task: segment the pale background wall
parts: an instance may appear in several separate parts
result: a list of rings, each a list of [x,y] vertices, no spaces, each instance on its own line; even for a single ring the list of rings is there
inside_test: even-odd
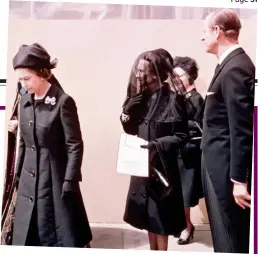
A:
[[[118,20],[93,21],[63,20],[21,20],[11,16],[9,28],[8,73],[7,100],[7,118],[9,117],[16,89],[16,81],[12,66],[12,58],[21,44],[39,43],[46,47],[53,58],[57,57],[60,61],[54,73],[67,93],[74,97],[77,103],[85,147],[85,151],[82,169],[83,174],[82,191],[90,222],[121,223],[123,215],[129,180],[128,176],[116,174],[116,159],[120,134],[122,130],[119,120],[130,70],[134,60],[141,51],[163,47],[173,55],[189,56],[196,59],[200,67],[199,77],[196,83],[198,90],[204,95],[214,70],[216,63],[215,57],[205,53],[200,40],[202,24],[202,20],[134,20],[130,21]],[[255,63],[256,31],[256,22],[255,18],[243,21],[243,30],[241,34],[240,41],[246,51]],[[203,199],[198,207],[192,210],[194,223],[208,223]]]

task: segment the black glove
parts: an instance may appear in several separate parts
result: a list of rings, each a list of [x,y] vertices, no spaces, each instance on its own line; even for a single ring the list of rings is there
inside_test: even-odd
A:
[[[139,147],[146,149],[151,150],[156,147],[155,146],[154,142],[150,142],[146,145],[142,145]]]
[[[68,181],[64,181],[62,188],[62,193],[61,198],[63,198],[68,194],[74,192],[76,192],[77,187],[76,189],[77,184],[74,183],[76,182]]]
[[[149,151],[149,162],[154,165],[155,165],[155,164],[157,153],[156,144],[155,146],[154,142],[150,141],[152,142],[150,142],[146,145],[142,145],[139,147],[146,149],[150,150]]]
[[[139,94],[135,96],[129,99],[129,100],[124,108],[123,113],[127,115],[129,115],[134,114],[134,113],[138,108],[140,105],[142,101],[143,95],[141,94]]]

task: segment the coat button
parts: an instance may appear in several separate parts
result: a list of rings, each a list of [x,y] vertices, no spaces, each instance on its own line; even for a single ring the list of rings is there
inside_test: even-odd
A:
[[[33,202],[34,199],[31,195],[29,198],[30,202]]]
[[[32,145],[31,148],[32,151],[35,151],[36,149],[34,145]]]
[[[137,194],[134,192],[132,192],[132,195],[135,196]]]
[[[29,121],[29,126],[33,126],[33,121]]]
[[[145,194],[141,194],[142,197],[145,198],[146,198],[146,195]]]

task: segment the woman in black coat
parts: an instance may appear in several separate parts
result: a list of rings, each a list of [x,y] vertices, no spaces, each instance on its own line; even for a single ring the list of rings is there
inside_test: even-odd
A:
[[[180,174],[182,185],[185,209],[187,228],[182,232],[178,242],[179,245],[188,244],[193,237],[194,231],[194,227],[191,221],[190,214],[190,208],[199,204],[199,199],[203,197],[201,177],[201,156],[200,143],[202,134],[201,125],[203,116],[202,113],[202,109],[204,101],[201,95],[196,91],[194,83],[198,76],[198,67],[196,61],[189,57],[176,57],[174,60],[174,71],[181,80],[186,90],[186,95],[185,93],[188,118],[189,134],[189,141],[179,150],[178,159],[178,163],[180,170]]]
[[[20,142],[15,175],[19,179],[15,209],[15,214],[12,245],[71,247],[85,247],[92,239],[92,235],[80,190],[79,183],[82,179],[81,172],[81,166],[83,154],[83,144],[76,105],[73,99],[63,91],[59,83],[53,84],[49,82],[51,75],[51,69],[55,67],[55,62],[50,62],[50,57],[46,50],[38,44],[22,45],[13,60],[13,65],[19,80],[29,93],[20,98]]]
[[[184,99],[181,95],[172,91],[166,81],[171,70],[166,61],[156,53],[152,52],[145,52],[138,57],[135,63],[127,91],[127,98],[124,104],[122,114],[120,118],[124,130],[127,134],[136,135],[144,140],[149,141],[147,146],[143,147],[149,149],[149,178],[133,176],[131,178],[125,209],[124,220],[131,225],[139,229],[144,229],[148,231],[150,246],[151,250],[167,250],[169,235],[178,235],[186,226],[182,192],[179,172],[177,162],[177,158],[176,149],[186,141],[188,135],[187,116]],[[156,172],[162,173],[169,184],[166,188],[161,182]],[[132,78],[136,76],[136,80]]]

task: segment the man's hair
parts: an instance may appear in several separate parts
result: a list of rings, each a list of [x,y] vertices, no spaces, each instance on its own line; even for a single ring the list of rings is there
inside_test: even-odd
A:
[[[210,16],[210,25],[214,27],[214,26],[218,26],[224,33],[227,38],[237,40],[239,36],[240,31],[242,27],[240,19],[234,11],[230,9],[224,9],[222,10],[216,11],[211,13]]]

